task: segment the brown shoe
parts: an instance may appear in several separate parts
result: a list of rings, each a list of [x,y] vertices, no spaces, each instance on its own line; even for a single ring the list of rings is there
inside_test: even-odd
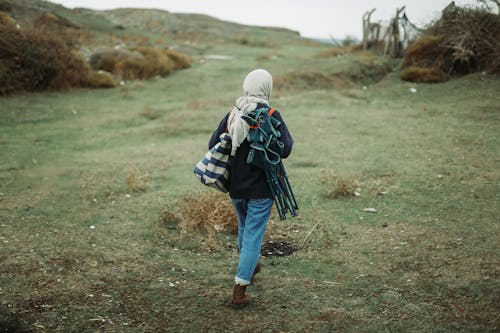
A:
[[[251,299],[250,295],[246,295],[245,293],[247,286],[243,286],[236,284],[235,285],[233,289],[232,306],[235,309],[239,309],[249,305]]]
[[[258,274],[261,270],[261,264],[259,263],[258,262],[254,270],[251,280],[252,283],[254,279],[256,274]]]

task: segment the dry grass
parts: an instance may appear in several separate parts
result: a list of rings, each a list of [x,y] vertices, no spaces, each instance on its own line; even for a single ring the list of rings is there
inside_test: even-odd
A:
[[[193,61],[189,56],[180,52],[172,50],[166,49],[167,50],[163,50],[164,54],[173,61],[175,65],[175,69],[183,69],[190,68]]]
[[[445,82],[449,80],[449,75],[444,72],[438,68],[433,68],[413,66],[412,67],[408,67],[402,70],[401,74],[401,78],[406,81],[416,82],[423,83],[436,83]]]
[[[14,25],[16,24],[16,20],[6,13],[0,11],[0,25]]]
[[[258,62],[262,62],[274,60],[279,59],[277,58],[282,57],[284,56],[282,52],[276,51],[272,51],[274,52],[269,52],[263,53],[257,56],[256,59]]]
[[[126,186],[128,190],[135,192],[142,192],[146,191],[147,187],[147,183],[149,179],[149,175],[150,174],[141,172],[141,171],[134,167],[132,167],[127,170],[126,177]]]
[[[86,86],[90,87],[91,88],[113,88],[117,86],[117,84],[114,78],[110,73],[103,71],[91,71],[86,79]]]
[[[326,196],[331,199],[346,198],[355,197],[358,190],[359,182],[357,176],[341,176],[330,170],[328,171],[323,171],[320,181],[324,184],[327,188]]]
[[[325,74],[320,72],[306,71],[301,71],[297,72],[293,72],[274,78],[274,86],[279,90],[293,90],[316,89],[333,89],[331,88],[342,89],[348,87],[351,83],[347,76],[341,73],[329,74]]]
[[[443,69],[451,66],[449,56],[450,50],[449,50],[443,46],[444,36],[424,36],[410,45],[405,51],[405,55],[403,65],[403,67],[414,67]]]
[[[184,233],[200,231],[206,231],[210,236],[217,232],[222,232],[237,233],[237,218],[231,203],[227,195],[212,190],[210,191],[201,191],[191,196],[184,198],[180,204],[181,214],[181,228]]]
[[[91,86],[93,76],[90,67],[81,55],[73,51],[66,41],[56,34],[47,34],[43,31],[17,29],[15,25],[4,24],[0,26],[0,52],[2,56],[0,60],[0,80],[2,84],[0,88],[0,95],[5,95],[16,93],[45,90],[60,90],[74,87]]]
[[[315,58],[328,58],[346,54],[350,53],[354,50],[352,46],[346,46],[344,47],[339,47],[329,48],[321,51],[315,55]]]
[[[150,120],[154,120],[158,118],[159,118],[159,114],[158,110],[157,110],[152,107],[148,105],[144,107],[140,114],[142,116]]]
[[[239,34],[239,35],[235,37],[233,41],[237,43],[245,46],[256,47],[268,48],[274,46],[271,40],[261,39],[250,37],[246,34]]]

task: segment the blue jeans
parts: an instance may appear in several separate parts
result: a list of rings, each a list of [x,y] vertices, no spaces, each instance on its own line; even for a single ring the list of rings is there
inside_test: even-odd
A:
[[[238,246],[240,253],[239,263],[235,279],[236,283],[242,285],[250,285],[254,270],[258,262],[263,239],[273,203],[273,199],[268,198],[262,199],[231,199],[238,218]]]

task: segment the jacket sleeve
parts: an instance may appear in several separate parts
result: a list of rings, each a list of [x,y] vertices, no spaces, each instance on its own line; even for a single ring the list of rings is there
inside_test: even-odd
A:
[[[222,133],[226,132],[227,122],[229,114],[229,112],[220,122],[217,128],[213,133],[209,141],[208,146],[209,150],[213,148],[219,141],[220,143],[220,138],[219,138]]]
[[[294,142],[294,141],[279,111],[275,111],[272,116],[273,117],[274,117],[282,123],[278,126],[278,130],[279,130],[281,134],[280,141],[284,144],[284,148],[283,153],[281,157],[283,158],[287,158],[290,154],[291,153]]]

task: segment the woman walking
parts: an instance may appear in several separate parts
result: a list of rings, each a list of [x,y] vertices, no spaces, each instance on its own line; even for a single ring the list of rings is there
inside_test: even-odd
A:
[[[269,105],[272,89],[272,75],[264,69],[256,69],[247,75],[243,83],[243,96],[236,100],[236,105],[221,121],[218,127],[214,132],[209,143],[209,150],[219,142],[219,136],[226,131],[231,136],[232,142],[232,148],[230,162],[231,167],[229,193],[238,218],[238,247],[240,254],[233,292],[232,303],[233,307],[238,308],[248,305],[251,299],[246,293],[247,286],[251,284],[254,275],[260,271],[261,267],[259,261],[261,247],[274,199],[264,170],[247,163],[247,158],[251,148],[247,138],[249,125],[240,117],[244,114],[262,108],[268,108],[270,115],[280,121],[278,129],[281,134],[280,140],[284,145],[281,158],[287,158],[292,151],[293,140],[279,112],[271,109]]]

